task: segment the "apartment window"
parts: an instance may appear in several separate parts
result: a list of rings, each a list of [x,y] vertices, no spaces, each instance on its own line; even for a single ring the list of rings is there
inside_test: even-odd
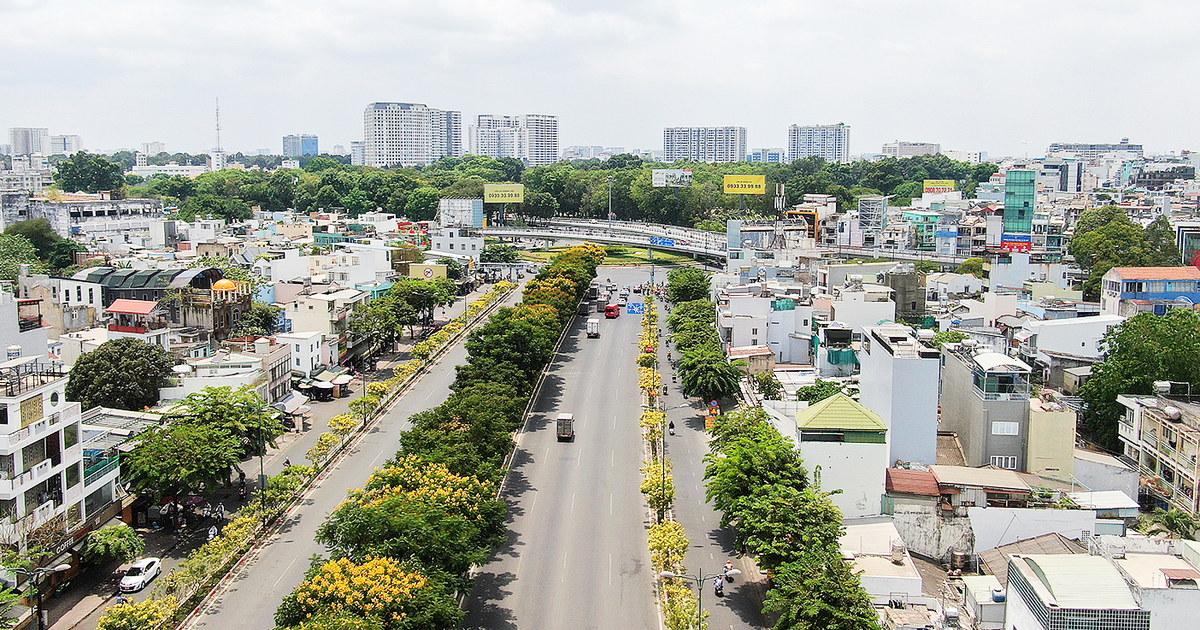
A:
[[[991,464],[1000,468],[1011,470],[1015,470],[1017,466],[1016,456],[991,456],[990,460]]]
[[[452,243],[450,243],[449,248],[451,250],[455,249],[454,248],[454,244]]]
[[[759,334],[758,333],[758,329],[756,328],[752,328],[751,333],[755,335]]]
[[[992,435],[1005,436],[1012,436],[1019,435],[1019,422],[1005,422],[993,421],[991,430]]]
[[[93,288],[89,288],[89,294],[88,292],[89,297],[88,299],[89,303],[94,303],[94,290]]]
[[[82,301],[82,290],[81,286],[77,286],[76,289],[76,301]]]

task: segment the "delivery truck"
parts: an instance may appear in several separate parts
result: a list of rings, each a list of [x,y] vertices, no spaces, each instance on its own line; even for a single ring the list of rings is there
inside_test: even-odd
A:
[[[600,338],[599,325],[599,319],[595,318],[589,318],[586,322],[586,332],[588,338]]]
[[[575,435],[573,427],[573,414],[567,413],[559,413],[557,416],[556,428],[558,441],[572,441]]]

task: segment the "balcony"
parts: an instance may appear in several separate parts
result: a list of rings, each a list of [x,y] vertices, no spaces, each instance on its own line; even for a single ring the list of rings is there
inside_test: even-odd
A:
[[[84,486],[91,485],[119,466],[120,462],[119,454],[111,457],[101,459],[87,468],[84,477]]]
[[[38,315],[34,317],[19,317],[19,332],[25,332],[38,329],[43,327],[42,316]]]
[[[109,324],[107,328],[111,332],[116,332],[142,335],[147,333],[148,329],[143,326],[137,326],[113,324]]]
[[[65,377],[67,373],[63,368],[62,364],[53,362],[35,360],[39,357],[26,357],[24,362],[20,359],[5,363],[10,366],[0,371],[0,386],[5,396],[9,398],[13,398]]]

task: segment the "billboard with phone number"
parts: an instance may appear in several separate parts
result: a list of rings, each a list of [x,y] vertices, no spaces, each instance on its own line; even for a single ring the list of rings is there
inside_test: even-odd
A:
[[[765,194],[765,175],[724,175],[724,194],[748,194],[761,195]]]

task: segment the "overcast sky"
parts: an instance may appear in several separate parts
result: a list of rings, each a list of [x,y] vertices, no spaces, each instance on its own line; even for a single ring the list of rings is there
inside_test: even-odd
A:
[[[463,111],[464,133],[477,114],[545,113],[560,116],[560,147],[579,144],[661,149],[663,126],[745,125],[750,148],[785,146],[788,124],[850,124],[852,153],[874,153],[891,140],[938,142],[947,150],[984,150],[995,156],[1039,155],[1054,141],[1115,142],[1124,136],[1153,152],[1200,150],[1200,82],[1193,76],[1200,57],[1200,3],[1185,1],[914,1],[514,0],[338,1],[0,0],[0,127],[48,127],[51,134],[78,134],[90,151],[132,147],[158,139],[171,151],[204,152],[215,144],[214,100],[220,98],[223,147],[228,151],[281,150],[281,135],[318,133],[322,152],[362,139],[364,106],[373,101],[401,101]]]

